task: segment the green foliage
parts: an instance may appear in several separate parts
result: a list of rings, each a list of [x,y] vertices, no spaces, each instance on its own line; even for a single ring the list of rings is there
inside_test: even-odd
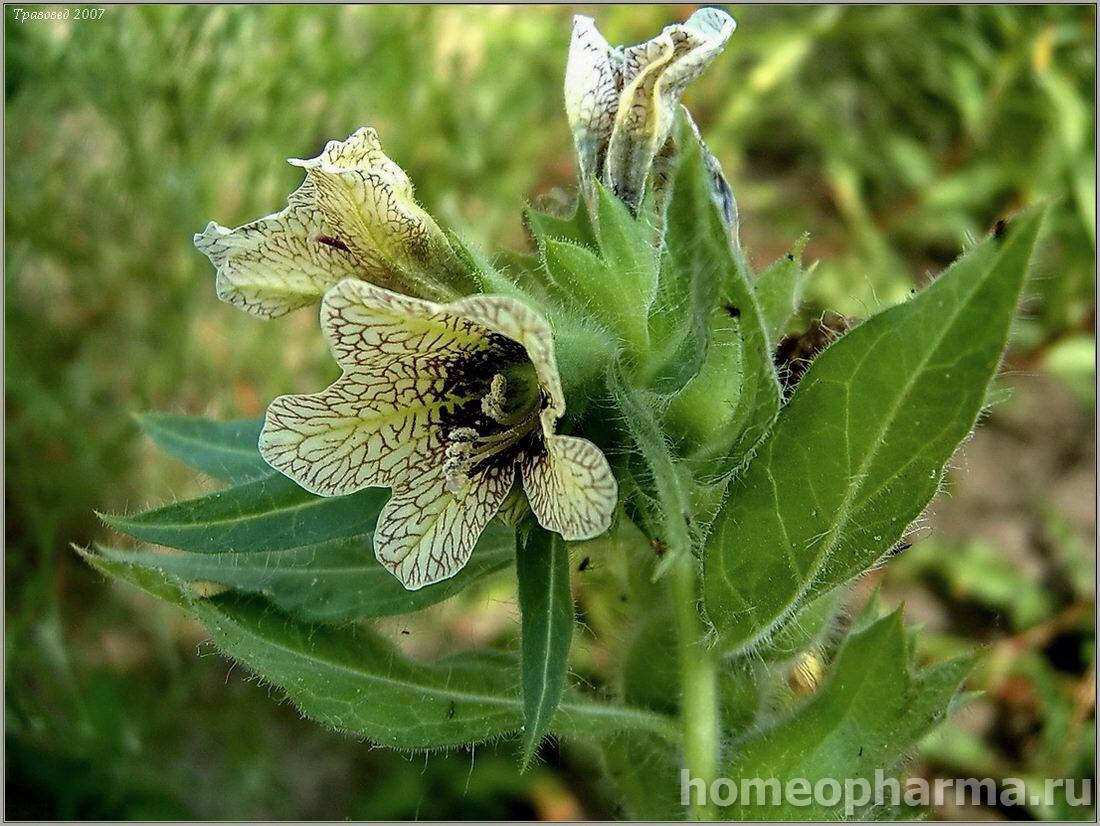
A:
[[[604,740],[602,750],[605,770],[614,784],[621,799],[625,814],[632,820],[685,820],[685,812],[679,801],[679,770],[683,760],[680,750],[675,744],[663,738],[631,733],[624,733]]]
[[[509,530],[495,526],[478,546],[466,567],[451,579],[412,592],[405,589],[375,559],[371,551],[372,535],[367,533],[282,550],[266,551],[170,554],[99,547],[99,552],[108,558],[153,570],[189,582],[210,582],[248,592],[263,594],[282,610],[308,621],[333,622],[407,614],[450,598],[478,580],[511,564],[515,557],[514,538]]]
[[[1018,217],[1004,237],[993,236],[975,248],[914,299],[875,316],[837,342],[815,361],[747,472],[735,484],[710,540],[706,566],[706,608],[726,650],[745,651],[764,639],[808,597],[827,592],[869,568],[895,545],[938,489],[944,465],[971,430],[985,401],[986,389],[1000,361],[1043,213],[1033,210]]]
[[[684,304],[691,313],[689,322],[672,322],[704,352],[699,354],[698,371],[671,402],[669,432],[675,440],[683,428],[689,454],[706,472],[718,477],[738,470],[759,444],[777,413],[780,390],[772,361],[766,324],[743,256],[711,198],[710,181],[698,143],[690,139],[688,130],[681,129],[682,157],[669,205],[667,240],[673,281],[680,296],[672,305]],[[722,383],[728,362],[740,362],[738,382]]]
[[[521,680],[524,716],[523,737],[523,765],[529,764],[549,727],[551,718],[559,703],[565,683],[568,657],[573,629],[574,611],[570,585],[569,552],[560,536],[532,527],[516,557],[519,608],[521,612]]]
[[[787,331],[788,326],[800,307],[807,273],[803,268],[801,258],[807,240],[804,236],[795,246],[790,253],[775,262],[760,274],[755,284],[755,291],[760,307],[769,340],[773,345],[780,340]]]
[[[954,660],[914,673],[906,631],[899,611],[852,632],[838,655],[825,684],[813,698],[782,721],[735,742],[722,775],[736,781],[745,778],[804,778],[811,786],[823,778],[832,778],[841,783],[859,778],[873,782],[876,770],[891,775],[910,748],[945,716],[953,695],[973,664],[969,659]],[[751,805],[741,801],[723,811],[723,817],[731,820],[839,819],[853,816],[841,802],[830,807],[816,801],[809,805]],[[875,813],[865,802],[853,813],[862,818],[871,818]]]
[[[540,244],[549,239],[563,240],[584,246],[594,247],[598,245],[588,213],[583,201],[579,201],[568,218],[550,213],[542,212],[534,208],[528,208],[525,213],[525,222],[536,243]]]
[[[1030,794],[1039,791],[1043,778],[1056,776],[1072,779],[1078,788],[1094,776],[1095,735],[1087,721],[1096,651],[1092,636],[1095,595],[1091,549],[1084,548],[1064,514],[1052,512],[1048,485],[1038,478],[1039,502],[1022,495],[1012,506],[1015,523],[1035,530],[1038,540],[1034,549],[1003,541],[994,546],[986,540],[940,536],[915,547],[888,569],[887,585],[929,595],[937,606],[947,601],[956,608],[949,626],[927,629],[916,639],[923,659],[940,659],[966,650],[980,639],[986,648],[969,685],[975,693],[963,718],[991,721],[986,726],[954,721],[920,743],[919,758],[937,774],[993,778],[1018,777],[1024,779],[1029,795],[1019,811],[1037,819],[1090,819],[1095,806],[1071,805],[1064,790],[1057,791],[1050,805],[1033,803]],[[975,479],[953,491],[956,504],[986,493]],[[983,445],[987,450],[991,428],[977,435],[972,451],[979,461]],[[993,414],[1002,419],[1026,400],[1019,395]],[[1008,557],[1013,564],[992,566],[988,556],[995,550],[1000,558]],[[1005,732],[1027,732],[1010,740],[1011,746],[1004,744]],[[1021,459],[1034,461],[1031,444]],[[1003,629],[1000,634],[989,634],[991,622]],[[1011,524],[1004,513],[996,514],[1000,524]]]
[[[195,615],[221,650],[282,691],[312,719],[396,749],[425,749],[473,744],[521,732],[523,766],[528,766],[547,732],[595,740],[627,806],[646,814],[682,815],[667,770],[678,763],[708,784],[719,770],[733,777],[864,777],[895,768],[902,755],[943,716],[969,664],[961,659],[912,674],[908,637],[899,616],[878,621],[867,611],[837,655],[827,686],[803,706],[789,702],[779,718],[754,727],[762,699],[778,689],[765,670],[726,660],[728,653],[791,662],[814,653],[836,610],[832,593],[870,567],[894,545],[939,487],[943,466],[974,425],[1005,346],[1043,212],[1032,209],[976,247],[917,297],[871,318],[820,355],[782,411],[771,347],[796,299],[802,271],[794,256],[755,282],[712,196],[701,152],[685,126],[671,192],[665,244],[653,251],[650,226],[601,191],[595,248],[539,236],[541,267],[526,276],[547,290],[536,299],[559,332],[588,323],[615,331],[617,356],[598,350],[571,355],[588,375],[604,374],[604,391],[622,418],[620,427],[601,430],[605,450],[619,451],[625,510],[662,553],[652,577],[671,573],[671,587],[652,593],[674,607],[659,625],[641,625],[622,669],[622,703],[593,703],[565,685],[574,622],[568,549],[558,536],[532,528],[516,550],[521,656],[498,650],[472,650],[427,663],[413,661],[366,625],[324,626],[308,620],[378,617],[439,602],[500,565],[515,543],[512,532],[494,527],[479,540],[478,563],[404,601],[386,576],[339,576],[313,590],[336,558],[361,573],[371,552],[370,537],[388,495],[377,488],[337,497],[315,497],[279,474],[261,475],[253,455],[256,425],[199,423],[179,418],[145,420],[152,435],[178,457],[237,484],[224,490],[131,516],[103,517],[110,526],[143,541],[176,547],[184,556],[107,549],[88,557],[93,565]],[[672,336],[693,347],[698,357],[674,393],[648,363],[684,348]],[[206,569],[240,590],[209,597],[184,585]],[[640,761],[627,767],[624,751],[642,732],[651,739]],[[701,595],[719,645],[708,649],[698,603]],[[691,804],[695,816],[711,816],[714,801]],[[484,284],[492,266],[468,256]],[[697,557],[706,575],[700,592]]]
[[[667,589],[663,580],[656,585],[648,584],[654,598],[635,609],[631,615],[632,637],[621,658],[619,677],[621,695],[624,703],[648,708],[670,715],[678,715],[680,708],[680,654],[678,649],[675,620],[667,600]],[[680,744],[672,740],[626,732],[602,739],[600,744],[604,767],[618,794],[626,815],[633,819],[684,820],[686,812],[679,802],[679,771],[683,758]]]
[[[363,626],[328,627],[308,623],[309,619],[342,620],[410,612],[447,598],[477,578],[506,564],[513,551],[512,532],[500,527],[486,532],[472,563],[451,579],[410,593],[372,558],[369,532],[386,498],[376,490],[326,500],[308,493],[273,474],[191,502],[169,506],[128,519],[105,517],[114,526],[144,540],[173,545],[190,553],[175,555],[105,549],[84,556],[97,568],[196,615],[221,649],[281,689],[313,719],[399,749],[431,748],[479,742],[524,728],[528,761],[544,734],[552,731],[596,736],[637,729],[669,734],[669,724],[659,715],[578,700],[560,702],[573,617],[567,549],[541,530],[542,554],[529,538],[519,569],[524,620],[522,692],[514,656],[474,651],[427,666],[406,660],[393,646]],[[175,428],[196,434],[178,454],[197,464],[207,464],[216,444],[240,458],[251,438],[249,428],[236,428],[236,438],[226,437],[227,427],[192,425]],[[228,594],[203,599],[188,591],[181,582],[207,579],[264,594],[302,620],[275,610],[265,598]],[[349,568],[332,570],[333,557],[358,557]],[[327,574],[326,588],[315,588]]]
[[[88,554],[87,559],[98,569],[131,583],[158,598],[191,611],[205,626],[220,648],[282,690],[309,716],[334,728],[370,738],[373,742],[401,749],[420,749],[476,743],[519,729],[523,719],[513,657],[485,652],[467,652],[427,666],[405,658],[391,645],[361,625],[339,628],[300,623],[278,613],[260,598],[228,594],[206,599],[193,598],[177,584],[151,571]],[[549,730],[597,735],[625,729],[666,733],[669,724],[657,715],[578,700],[561,704]]]
[[[594,227],[583,205],[579,203],[571,220],[562,219],[528,210],[527,220],[543,258],[535,276],[552,299],[572,314],[588,320],[611,335],[625,351],[637,359],[649,359],[648,315],[658,283],[658,257],[653,245],[653,229],[646,219],[636,219],[624,205],[597,182],[597,213]]]
[[[610,374],[609,388],[626,425],[631,440],[641,459],[642,468],[637,478],[643,481],[631,500],[638,513],[638,518],[652,536],[660,539],[666,546],[665,558],[659,563],[662,574],[683,555],[689,553],[693,545],[691,520],[692,514],[689,481],[672,454],[668,440],[655,412],[656,401],[652,393],[628,386],[617,371]]]
[[[137,419],[142,429],[160,447],[196,469],[216,479],[236,484],[254,480],[271,475],[272,471],[255,449],[263,423],[262,419],[217,422],[195,417],[158,414],[144,414]]]
[[[756,652],[762,658],[767,661],[778,660],[788,660],[804,651],[812,650],[813,645],[827,636],[830,629],[836,624],[839,598],[838,591],[831,591],[818,596],[799,610],[795,617],[781,626]]]
[[[417,184],[417,199],[460,236],[455,248],[491,292],[531,289],[538,255],[478,253],[526,243],[517,204],[569,180],[568,133],[558,110],[570,9],[470,8],[116,8],[91,25],[6,24],[7,726],[10,814],[67,818],[532,817],[565,812],[680,818],[679,783],[680,648],[665,581],[645,586],[675,529],[667,514],[692,513],[691,548],[725,499],[725,470],[744,469],[779,402],[765,404],[773,344],[828,307],[863,317],[902,298],[1021,205],[1054,196],[1009,357],[1012,377],[1052,374],[1094,408],[1094,10],[1084,7],[745,7],[729,51],[686,97],[738,196],[743,230],[730,288],[758,303],[764,346],[744,348],[745,318],[719,313],[698,273],[728,270],[713,217],[698,199],[668,213],[677,253],[661,255],[648,317],[611,336],[586,303],[555,329],[563,377],[585,388],[566,425],[610,445],[624,497],[635,490],[665,510],[642,524],[574,551],[578,624],[569,666],[607,703],[550,729],[565,740],[521,779],[514,760],[524,708],[511,576],[489,576],[513,562],[513,531],[495,524],[455,579],[408,593],[374,560],[370,538],[382,495],[315,505],[270,474],[254,450],[256,417],[276,394],[322,385],[334,372],[310,311],[260,325],[216,303],[207,266],[185,240],[211,216],[229,224],[272,211],[299,178],[280,159],[308,155],[366,123]],[[1064,503],[1091,497],[1094,476],[1070,429],[1048,426],[1047,407],[1017,417],[1013,405],[1052,394],[1013,383],[1015,398],[992,411],[993,430],[1058,450],[1061,475],[1042,476],[1026,533],[1043,575],[1004,552],[1013,528],[969,527],[981,540],[923,541],[886,568],[888,601],[933,595],[943,611],[916,640],[923,664],[990,646],[970,684],[992,729],[973,731],[968,721],[908,749],[928,772],[1000,777],[1092,776],[1095,745],[1085,695],[1095,663],[1091,531]],[[421,665],[452,647],[488,646],[505,655],[459,657],[464,680],[496,674],[510,695],[509,734],[498,746],[411,762],[362,742],[375,710],[302,688],[322,676],[350,692],[368,686],[372,654],[393,654],[396,672],[436,689],[447,660]],[[817,697],[836,697],[839,671],[803,705],[791,699],[786,680],[807,652],[825,663],[842,633],[840,587],[800,605],[754,652],[768,667],[720,659],[723,765],[737,760],[731,745],[805,718]],[[364,726],[357,740],[312,725],[215,657],[194,657],[203,629],[81,564],[64,549],[105,539],[91,509],[123,513],[165,497],[184,502],[120,520],[121,527],[191,550],[164,552],[110,538],[95,560],[204,615],[220,644],[319,718]],[[604,375],[585,356],[647,339],[652,359],[624,353],[625,387],[652,418],[663,488],[618,411],[609,416]],[[601,272],[630,271],[582,208],[564,220],[530,210],[526,221],[539,246],[552,238]],[[604,7],[597,16],[611,42],[631,42],[684,15],[675,7]],[[212,419],[153,414],[138,421],[160,446],[231,488],[211,494],[212,484],[152,455],[130,416],[145,408],[204,414]],[[605,801],[571,743],[593,736],[618,795]],[[352,622],[434,607],[406,619],[414,634]],[[812,232],[800,278],[782,255],[804,231]],[[983,491],[1026,489],[1031,465],[985,484]],[[729,548],[739,566],[772,561],[772,549]],[[737,449],[706,450],[719,418]],[[629,302],[609,288],[603,318],[618,319]],[[456,703],[455,718],[472,739],[486,729]],[[191,583],[217,583],[235,591],[204,601]],[[765,392],[753,407],[744,383],[755,369]],[[601,726],[608,716],[633,719],[643,707],[637,730]],[[1080,816],[1062,803],[1029,816]],[[805,412],[815,435],[836,422]],[[589,702],[567,685],[562,709]],[[420,707],[427,719],[451,709],[433,700]],[[992,509],[982,494],[967,499],[972,514]],[[618,228],[638,235],[653,229],[644,219]],[[255,525],[282,550],[249,539]],[[807,502],[805,478],[790,506]],[[366,669],[361,681],[336,665]]]
[[[316,544],[343,537],[372,533],[378,513],[387,497],[384,491],[370,490],[347,497],[325,498],[311,494],[281,475],[273,474],[266,477],[192,500],[176,503],[132,516],[104,516],[104,521],[114,529],[144,541],[196,552],[208,553],[282,550]]]
[[[223,491],[128,518],[106,517],[110,525],[139,539],[180,549],[185,553],[164,554],[152,551],[99,548],[105,557],[190,582],[210,582],[267,596],[276,606],[305,620],[333,622],[410,613],[449,598],[475,581],[508,565],[515,556],[514,531],[502,525],[493,525],[482,535],[469,564],[453,578],[415,591],[407,591],[372,555],[372,536],[377,517],[388,496],[379,489],[333,500],[312,495],[272,471],[257,451],[258,422],[216,423],[190,417],[142,416],[140,421],[157,443],[191,465],[226,481],[247,480]],[[265,476],[250,482],[262,468]]]

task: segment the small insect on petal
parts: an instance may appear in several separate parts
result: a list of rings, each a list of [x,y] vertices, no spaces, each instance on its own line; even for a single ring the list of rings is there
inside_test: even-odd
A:
[[[341,240],[332,236],[322,234],[315,237],[318,242],[346,252],[350,252],[348,246]]]
[[[343,279],[357,275],[360,269],[346,247],[339,244],[316,244],[317,237],[328,237],[319,228],[325,227],[324,218],[313,204],[314,188],[308,181],[289,197],[287,207],[282,211],[230,230],[213,222],[193,237],[196,248],[207,256],[216,269],[216,291],[220,299],[254,315],[273,318],[316,302],[326,290]]]

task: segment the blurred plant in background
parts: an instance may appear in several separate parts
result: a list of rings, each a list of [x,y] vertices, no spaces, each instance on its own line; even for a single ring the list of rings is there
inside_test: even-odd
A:
[[[276,326],[258,325],[215,300],[206,263],[188,241],[211,214],[233,223],[273,210],[300,176],[270,158],[315,155],[326,139],[370,122],[411,177],[427,210],[488,248],[526,246],[518,204],[571,181],[573,170],[560,86],[573,11],[593,13],[612,42],[636,42],[692,7],[524,8],[520,7],[110,8],[100,21],[18,23],[6,18],[7,720],[9,817],[410,817],[611,815],[606,791],[592,786],[582,753],[565,752],[520,778],[508,759],[458,754],[410,761],[328,733],[267,702],[220,659],[191,657],[203,634],[172,611],[105,584],[66,549],[102,535],[92,508],[120,511],[200,492],[188,472],[166,475],[128,417],[134,408],[234,417],[258,415],[266,398],[335,378],[310,312]],[[991,647],[972,686],[988,692],[925,743],[920,759],[929,775],[1089,776],[1093,756],[1095,467],[1092,460],[1095,221],[1094,9],[1083,7],[761,7],[732,8],[740,26],[726,56],[688,92],[689,104],[738,194],[744,247],[756,266],[783,255],[791,238],[812,228],[806,260],[818,260],[799,331],[826,305],[859,317],[906,294],[952,260],[963,246],[1026,202],[1054,198],[1043,251],[1003,381],[1006,397],[959,461],[953,496],[926,522],[933,535],[888,572],[885,593],[931,627],[924,640],[932,659],[983,642]],[[514,611],[487,588],[392,630],[430,647],[442,626],[468,644],[514,635]],[[598,675],[608,653],[580,638],[582,668]],[[593,623],[614,606],[584,603]]]

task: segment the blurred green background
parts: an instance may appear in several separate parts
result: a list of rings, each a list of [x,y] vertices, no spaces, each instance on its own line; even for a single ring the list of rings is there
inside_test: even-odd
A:
[[[301,177],[283,159],[308,156],[363,124],[376,127],[388,153],[408,171],[429,211],[488,250],[525,246],[521,204],[572,179],[572,158],[560,95],[572,12],[592,13],[612,43],[638,42],[695,7],[112,7],[92,22],[6,21],[6,773],[8,817],[90,818],[610,817],[616,808],[583,749],[550,750],[539,769],[519,777],[509,743],[456,754],[408,758],[323,730],[217,656],[186,617],[101,580],[69,548],[108,537],[92,510],[127,511],[212,489],[140,438],[130,414],[147,409],[228,417],[257,415],[279,393],[318,387],[335,373],[309,311],[265,324],[217,302],[210,265],[191,246],[190,235],[212,218],[231,226],[278,209]],[[929,776],[1091,777],[1094,751],[1094,510],[1095,10],[1091,7],[731,7],[739,28],[723,55],[686,98],[735,188],[749,260],[760,269],[808,230],[807,259],[818,260],[799,330],[826,308],[859,317],[902,297],[940,270],[1000,218],[1037,199],[1054,199],[1051,217],[993,411],[956,461],[949,493],[921,523],[914,548],[868,579],[924,626],[922,653],[930,659],[982,645],[987,652],[969,687],[984,691],[915,754],[911,771]],[[497,638],[513,632],[507,582],[495,597],[430,614],[415,632]],[[991,817],[1045,817],[1070,813],[1057,808],[984,811]],[[598,676],[600,642],[589,640],[582,654]]]

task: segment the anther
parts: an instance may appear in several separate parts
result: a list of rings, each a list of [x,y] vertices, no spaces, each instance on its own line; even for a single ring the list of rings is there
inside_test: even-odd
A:
[[[489,393],[482,397],[481,404],[483,414],[499,423],[506,423],[507,415],[505,410],[507,382],[503,374],[497,373],[492,378]]]

